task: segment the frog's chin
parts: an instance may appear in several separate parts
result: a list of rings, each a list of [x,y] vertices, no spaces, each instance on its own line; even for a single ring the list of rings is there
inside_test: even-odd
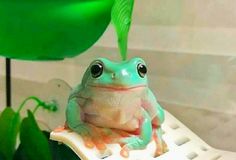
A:
[[[124,91],[136,89],[139,89],[147,87],[147,85],[142,85],[130,86],[126,86],[112,85],[113,86],[109,85],[96,85],[92,84],[94,85],[88,85],[89,87],[96,88],[104,89],[109,90],[120,91]]]

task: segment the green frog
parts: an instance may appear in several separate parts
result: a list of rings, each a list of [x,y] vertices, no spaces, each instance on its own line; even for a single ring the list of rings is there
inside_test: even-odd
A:
[[[143,59],[137,57],[119,63],[111,61],[105,58],[98,58],[91,63],[87,69],[82,79],[82,83],[75,87],[69,97],[66,113],[66,125],[72,130],[83,136],[87,136],[91,135],[93,131],[89,125],[90,124],[99,127],[125,131],[133,136],[126,137],[121,139],[122,145],[121,153],[124,157],[128,157],[130,150],[139,149],[144,149],[153,138],[157,144],[156,153],[157,156],[165,152],[166,150],[166,145],[162,138],[162,132],[161,125],[164,120],[164,111],[160,104],[156,100],[155,96],[148,86],[147,71],[147,67]]]

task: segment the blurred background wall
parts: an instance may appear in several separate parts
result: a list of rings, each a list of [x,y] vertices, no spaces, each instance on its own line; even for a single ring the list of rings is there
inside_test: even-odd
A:
[[[230,137],[236,128],[236,20],[236,0],[190,0],[137,0],[135,4],[133,20],[133,25],[131,29],[129,41],[129,57],[138,56],[142,57],[147,61],[148,65],[150,85],[153,90],[164,107],[170,111],[192,129],[196,133],[207,140],[211,145],[230,150],[236,151],[236,145],[230,143],[234,137]],[[32,94],[47,97],[47,92],[42,92],[43,86],[50,80],[56,78],[63,79],[72,86],[77,85],[80,81],[84,71],[91,61],[96,57],[104,56],[114,60],[120,60],[118,53],[115,34],[111,25],[102,38],[96,44],[84,54],[75,58],[56,62],[30,62],[13,60],[12,65],[13,87],[13,107],[18,106],[23,99]],[[0,57],[0,106],[5,107],[4,82],[4,59]],[[218,122],[223,122],[229,129],[229,133],[223,133],[222,129],[217,127]],[[216,139],[223,134],[229,137],[223,148],[221,141],[216,141]],[[200,127],[207,122],[209,122],[208,128],[204,129]],[[203,119],[203,117],[208,117],[211,119]],[[211,136],[210,129],[213,130]]]

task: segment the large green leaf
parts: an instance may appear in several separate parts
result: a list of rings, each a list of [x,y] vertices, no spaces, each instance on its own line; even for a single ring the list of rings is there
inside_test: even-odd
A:
[[[0,160],[5,160],[5,158],[1,152],[0,153]]]
[[[58,144],[58,142],[50,140],[49,138],[49,134],[48,132],[44,132],[44,134],[47,138],[52,155],[53,159],[54,160],[80,160],[80,158],[68,147],[63,144]],[[30,160],[26,155],[25,153],[22,145],[20,145],[17,150],[14,157],[14,160]]]
[[[127,56],[128,35],[130,28],[132,16],[134,1],[135,0],[115,0],[112,10],[111,19],[112,17],[112,23],[113,21],[117,33],[118,39],[118,43],[121,55],[123,60],[125,60]]]
[[[14,154],[15,150],[16,140],[17,134],[19,130],[20,124],[20,117],[19,113],[15,113],[12,109],[13,108],[6,108],[2,113],[0,117],[0,151],[3,156],[8,160],[11,160]]]
[[[49,138],[49,134],[48,132],[44,132],[44,133],[48,138],[49,145],[52,152],[53,158],[53,160],[80,160],[80,159],[70,148],[63,144],[58,144],[58,142],[50,140]]]
[[[13,160],[30,160],[26,155],[24,151],[23,152],[23,148],[21,144],[20,144],[16,151],[14,155]]]
[[[20,132],[20,139],[23,151],[28,160],[52,160],[52,157],[47,139],[40,129],[39,128],[31,111],[28,111],[28,117],[24,118],[21,125]]]
[[[76,56],[82,53],[93,45],[101,36],[110,22],[112,5],[114,0],[0,0],[0,55],[11,58],[30,60],[57,60]]]
[[[53,157],[53,160],[80,160],[80,158],[68,147],[63,144],[58,144],[58,142],[53,141],[49,140],[49,145],[50,145]]]

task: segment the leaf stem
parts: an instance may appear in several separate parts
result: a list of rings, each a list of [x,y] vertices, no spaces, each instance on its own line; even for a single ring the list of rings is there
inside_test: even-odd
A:
[[[29,96],[31,97],[26,98],[20,105],[17,111],[18,114],[29,100],[34,100],[37,104],[33,111],[34,114],[40,106],[41,107],[50,111],[51,111],[55,112],[57,109],[57,105],[56,101],[53,101],[49,103],[48,104],[42,101],[38,98],[34,96]]]
[[[31,97],[26,98],[20,105],[17,111],[18,114],[22,109],[26,103],[27,102],[30,100],[33,100],[37,102],[38,104],[38,105],[42,103],[38,98],[34,96],[29,96]]]
[[[40,104],[39,104],[34,108],[33,113],[34,115],[35,113],[40,106]]]

